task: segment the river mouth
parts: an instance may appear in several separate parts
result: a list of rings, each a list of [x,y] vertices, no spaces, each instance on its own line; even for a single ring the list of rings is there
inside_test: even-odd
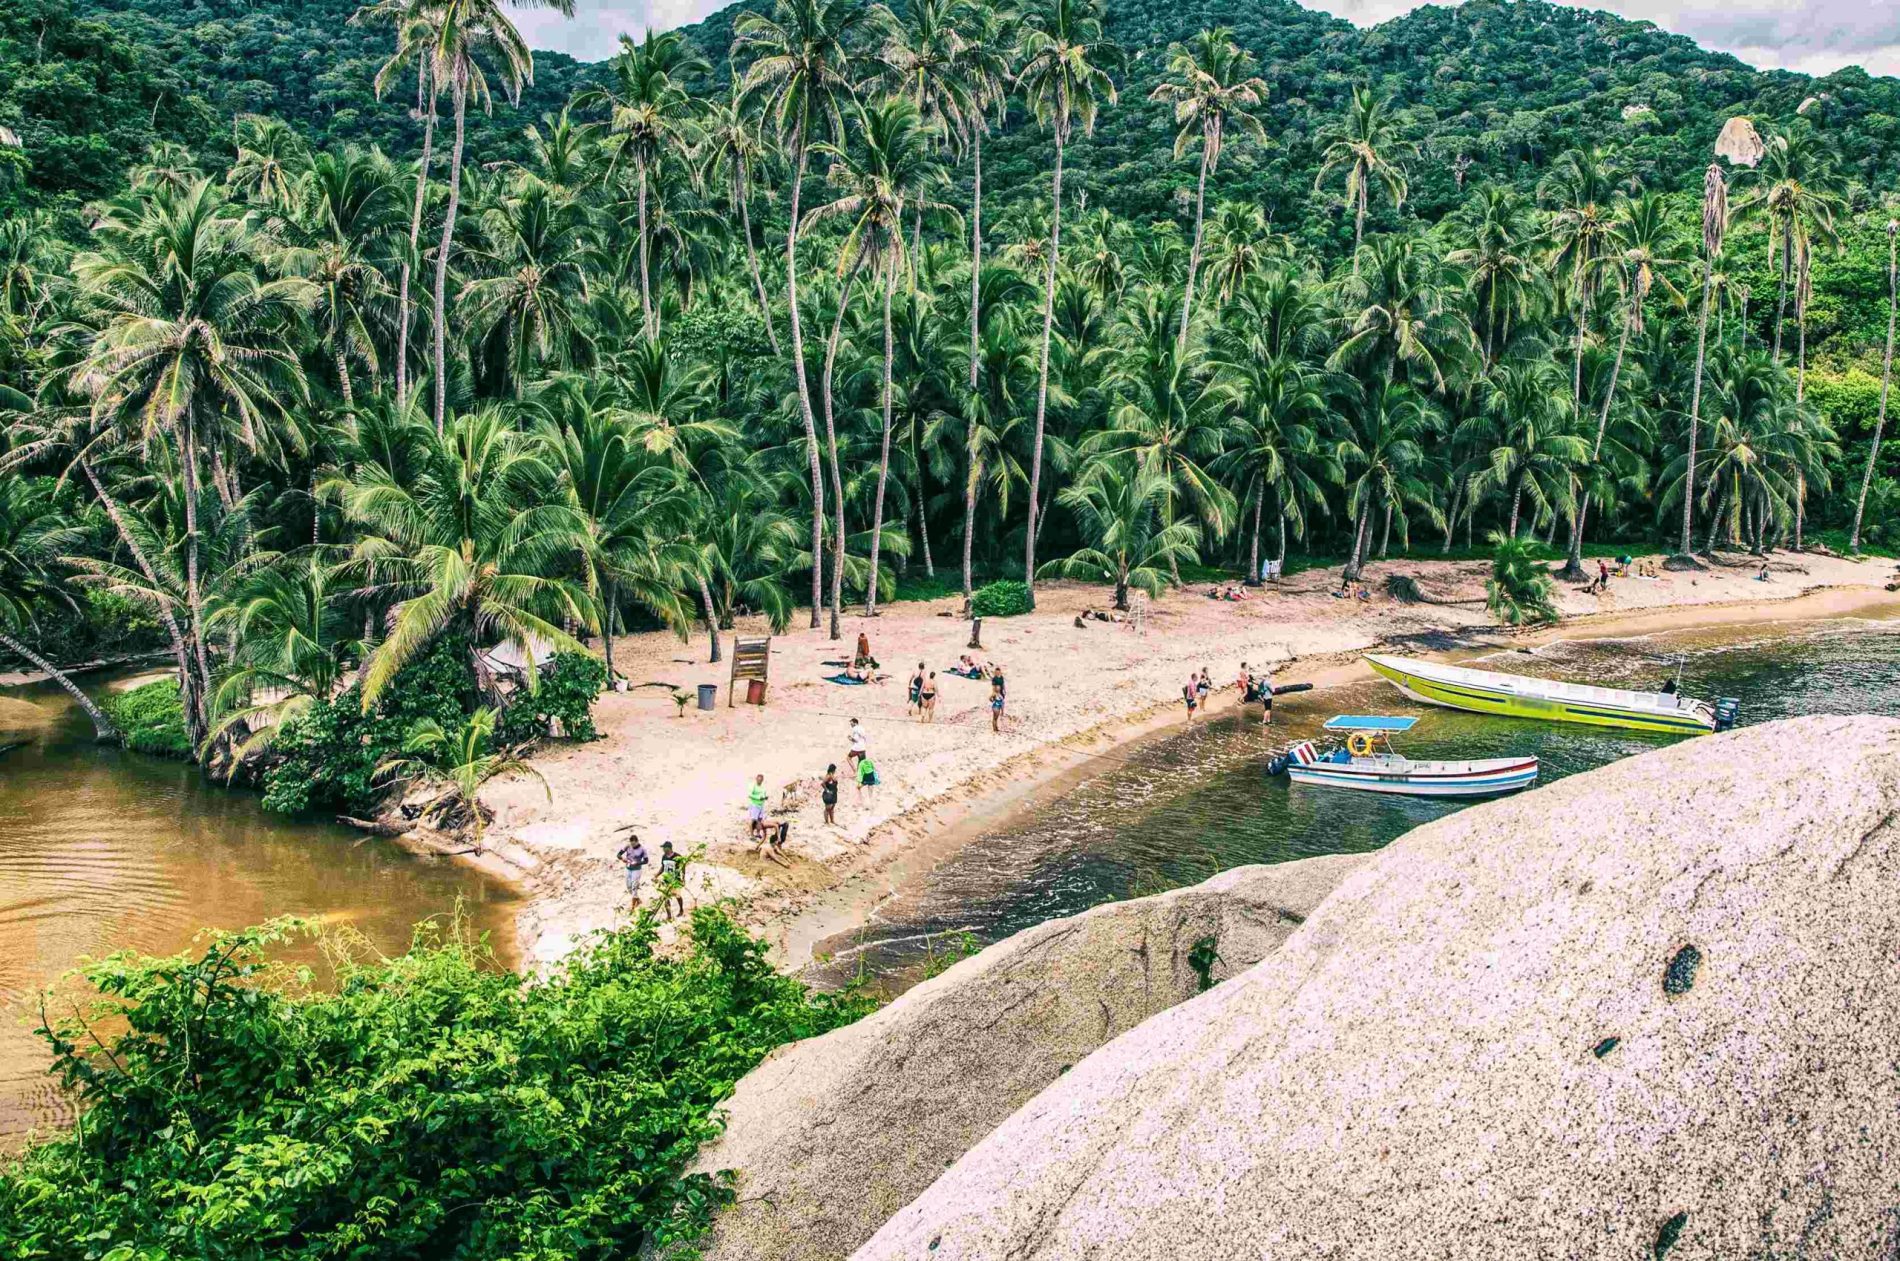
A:
[[[29,1130],[53,1127],[71,1118],[70,1108],[47,1073],[48,1049],[35,1034],[38,994],[81,961],[126,949],[165,955],[187,949],[202,928],[240,928],[277,915],[295,914],[358,934],[375,950],[395,954],[407,946],[417,922],[462,911],[470,929],[486,935],[502,966],[514,964],[516,894],[504,884],[462,863],[420,858],[325,819],[298,819],[265,812],[256,794],[208,783],[195,767],[94,744],[90,724],[64,694],[49,684],[0,689],[0,746],[20,742],[0,755],[0,1144],[13,1145]],[[80,682],[94,695],[132,679],[125,673],[86,675]],[[287,957],[320,964],[320,951],[311,946]]]
[[[806,977],[829,987],[855,982],[898,993],[961,951],[1100,904],[1195,884],[1233,866],[1377,849],[1411,829],[1470,804],[1294,785],[1265,773],[1268,760],[1293,740],[1316,736],[1325,719],[1340,713],[1414,715],[1421,720],[1399,751],[1428,760],[1537,755],[1543,784],[1684,738],[1651,733],[1491,717],[1419,705],[1382,681],[1357,681],[1281,699],[1272,728],[1261,729],[1258,713],[1235,713],[1098,757],[1100,770],[1047,803],[973,838],[879,904],[863,926],[820,942]],[[1483,651],[1459,654],[1460,663],[1504,671],[1650,690],[1677,676],[1690,696],[1740,698],[1742,725],[1828,712],[1900,715],[1900,621],[1836,616],[1825,620],[1723,625],[1643,635],[1559,640],[1533,652]]]

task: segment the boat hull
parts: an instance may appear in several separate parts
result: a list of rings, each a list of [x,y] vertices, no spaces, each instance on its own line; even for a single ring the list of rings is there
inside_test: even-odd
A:
[[[1349,763],[1321,762],[1289,765],[1287,773],[1294,784],[1420,797],[1481,798],[1503,795],[1530,787],[1538,779],[1539,765],[1537,758],[1498,759],[1461,763],[1403,762],[1391,758],[1355,759]]]
[[[1370,656],[1366,659],[1375,671],[1399,687],[1408,697],[1424,703],[1471,712],[1531,719],[1682,734],[1704,734],[1713,730],[1713,723],[1691,712],[1667,713],[1622,708],[1600,702],[1528,695],[1513,690],[1508,681],[1517,677],[1480,671],[1467,671],[1507,682],[1492,684],[1467,680],[1436,679],[1415,671],[1390,658]]]

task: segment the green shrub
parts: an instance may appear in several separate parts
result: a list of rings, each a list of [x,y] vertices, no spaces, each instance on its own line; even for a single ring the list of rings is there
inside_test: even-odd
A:
[[[292,920],[210,937],[200,952],[162,960],[119,954],[87,969],[86,982],[103,997],[84,1026],[76,1018],[49,1032],[58,1075],[80,1103],[83,1129],[33,1146],[0,1173],[0,1234],[6,1255],[149,1261],[173,1257],[438,1259],[618,1259],[694,1238],[732,1193],[721,1180],[683,1171],[698,1148],[720,1128],[714,1111],[738,1079],[776,1046],[848,1023],[870,1007],[861,997],[816,995],[770,968],[763,946],[714,909],[697,909],[683,950],[658,952],[650,919],[593,941],[544,980],[525,983],[459,934],[423,931],[405,956],[339,964],[334,986],[319,992],[268,956],[300,930]]]
[[[1029,589],[1022,581],[999,580],[987,584],[972,593],[972,610],[976,617],[1005,617],[1026,614],[1031,609]]]
[[[165,678],[121,692],[108,694],[100,700],[101,707],[121,733],[125,747],[137,752],[187,760],[193,755],[184,727],[184,717],[178,682],[175,678]]]
[[[1494,549],[1492,574],[1486,585],[1489,612],[1502,623],[1513,626],[1557,621],[1559,615],[1552,601],[1555,585],[1543,562],[1538,559],[1532,543],[1525,539],[1512,538],[1494,530],[1489,537]]]
[[[423,656],[397,674],[370,713],[363,713],[360,688],[354,684],[328,701],[320,700],[285,723],[272,747],[273,760],[262,776],[265,808],[288,813],[320,809],[363,815],[373,810],[384,791],[375,771],[385,759],[399,755],[410,733],[423,719],[432,719],[445,728],[456,728],[475,706],[475,688],[465,640],[445,635]]]
[[[588,653],[556,652],[543,672],[534,693],[521,688],[511,696],[498,724],[497,740],[506,746],[554,735],[556,722],[563,737],[581,742],[599,738],[592,716],[592,707],[607,684],[607,673],[604,662]]]

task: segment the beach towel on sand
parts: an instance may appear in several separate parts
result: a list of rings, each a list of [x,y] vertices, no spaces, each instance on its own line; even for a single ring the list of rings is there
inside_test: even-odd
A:
[[[853,678],[846,674],[841,673],[835,675],[825,676],[826,681],[836,684],[849,686],[860,685],[865,685],[869,680]]]

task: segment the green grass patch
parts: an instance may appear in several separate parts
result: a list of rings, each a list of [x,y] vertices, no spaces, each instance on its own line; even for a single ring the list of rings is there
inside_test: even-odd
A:
[[[102,697],[101,707],[121,733],[126,748],[137,752],[184,760],[190,760],[192,751],[185,732],[182,706],[177,680],[168,678]]]

